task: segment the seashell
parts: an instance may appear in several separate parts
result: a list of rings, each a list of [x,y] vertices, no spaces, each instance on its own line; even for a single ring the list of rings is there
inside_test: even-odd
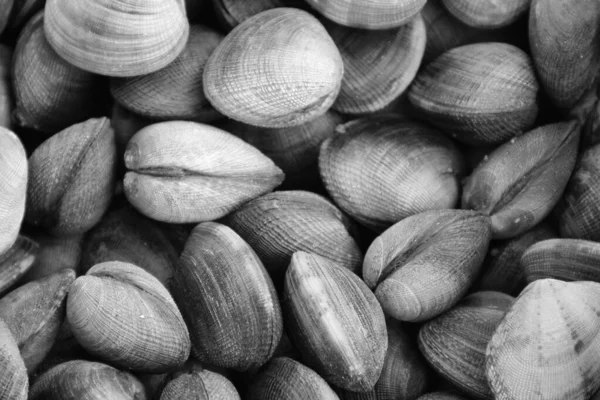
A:
[[[504,144],[490,154],[487,161],[479,165],[467,179],[463,190],[462,207],[483,212],[491,216],[494,239],[504,239],[514,237],[525,232],[537,224],[548,215],[560,198],[568,182],[576,162],[581,127],[575,122],[562,122],[539,127]]]
[[[286,357],[274,358],[261,370],[252,383],[246,394],[245,400],[302,400],[306,399],[323,400],[339,400],[339,398],[323,378],[311,369],[296,361]]]
[[[478,275],[488,247],[491,236],[490,218],[481,213],[463,210],[435,210],[414,215],[396,223],[372,242],[365,256],[363,267],[363,278],[368,287],[372,289],[386,314],[398,320],[407,321],[423,321],[434,317],[449,309],[463,297]]]
[[[304,9],[308,8],[303,0],[256,0],[252,1],[238,0],[213,0],[212,2],[216,17],[221,27],[228,32],[247,19],[261,12],[271,9],[281,7],[288,7]]]
[[[283,324],[279,302],[272,282],[257,255],[248,244],[229,227],[214,222],[207,222],[198,225],[192,232],[181,255],[179,266],[175,274],[174,295],[189,327],[194,348],[200,361],[223,367],[241,371],[259,367],[270,359],[281,337]]]
[[[167,237],[155,223],[139,214],[131,207],[123,207],[107,213],[97,225],[87,234],[83,248],[83,252],[80,267],[80,273],[85,274],[97,264],[109,261],[119,261],[129,263],[138,266],[151,274],[161,282],[170,291],[174,272],[178,261],[178,255]]]
[[[513,296],[517,296],[527,284],[524,269],[521,265],[521,257],[529,247],[538,242],[556,237],[557,234],[547,223],[542,222],[526,232],[512,239],[505,240],[491,241],[487,255],[483,265],[483,271],[477,282],[473,285],[472,290],[481,291],[496,291],[505,293]]]
[[[521,262],[527,283],[542,279],[549,278],[567,281],[591,281],[600,282],[600,243],[577,239],[549,239],[537,243],[528,248],[521,258]]]
[[[46,0],[44,30],[49,43],[61,57],[75,66],[87,71],[111,77],[127,77],[147,74],[158,70],[168,65],[183,51],[189,35],[189,25],[182,0],[153,0],[133,3],[121,0]]]
[[[119,400],[146,400],[143,384],[130,373],[120,371],[108,365],[102,363],[79,360],[74,360],[59,365],[49,370],[36,381],[32,386],[29,393],[29,400],[77,400],[81,399],[98,400],[104,399]]]
[[[44,9],[45,4],[45,0],[12,0],[13,4],[13,9],[8,22],[6,33],[15,36],[20,32],[25,24],[38,12]]]
[[[344,63],[344,74],[340,92],[333,105],[334,109],[342,113],[355,114],[363,114],[380,110],[388,105],[408,87],[416,75],[424,53],[426,38],[426,29],[422,18],[418,15],[404,25],[394,30],[368,30],[356,29],[330,23],[325,25],[328,31],[339,50]]]
[[[446,9],[455,17],[465,24],[470,26],[489,29],[502,27],[511,24],[528,11],[531,0],[515,0],[499,2],[493,0],[489,0],[474,2],[467,0],[441,0]]]
[[[264,11],[247,19],[227,35],[211,55],[205,67],[203,79],[205,94],[212,105],[221,113],[236,120],[253,125],[272,128],[288,127],[303,124],[325,113],[333,103],[340,89],[344,68],[340,53],[325,29],[317,19],[305,11],[291,8],[277,8]]]
[[[25,150],[19,138],[12,131],[0,126],[0,171],[3,171],[0,175],[0,219],[2,222],[2,228],[0,231],[0,255],[5,252],[14,244],[17,239],[25,211],[25,206],[28,175],[28,165]]]
[[[442,392],[437,392],[433,393],[429,393],[422,396],[417,399],[418,400],[469,400],[465,397],[460,396],[452,393]]]
[[[126,108],[144,117],[160,120],[194,120],[200,122],[217,119],[219,115],[210,104],[204,94],[202,80],[204,67],[210,55],[225,36],[211,28],[200,25],[192,25],[186,46],[176,59],[166,67],[149,74],[128,78],[112,78],[110,84],[111,94],[116,101]]]
[[[486,347],[494,332],[514,300],[511,296],[498,292],[476,292],[466,297],[452,309],[423,325],[420,330],[418,340],[419,347],[426,360],[436,371],[459,387],[470,396],[480,399],[493,399],[493,395],[486,381],[485,368],[485,359]]]
[[[540,1],[532,0],[529,16],[529,34],[531,53],[540,81],[551,100],[559,107],[565,109],[572,107],[592,84],[600,67],[600,48],[596,40],[600,34],[600,4],[595,0]]]
[[[207,370],[200,371],[183,374],[168,383],[160,396],[160,400],[200,399],[215,400],[219,399],[228,400],[240,400],[240,397],[234,385],[228,379],[221,375]]]
[[[327,199],[314,193],[302,191],[279,191],[259,197],[225,218],[224,222],[243,238],[257,254],[267,270],[277,288],[281,288],[287,268],[294,253],[298,251],[310,252],[329,259],[339,265],[357,273],[360,271],[363,255],[352,235],[356,228],[355,224]]]
[[[39,249],[38,243],[20,234],[13,245],[3,253],[0,254],[0,297],[17,282],[32,266],[37,256]]]
[[[32,373],[46,356],[53,345],[65,316],[65,301],[69,287],[75,278],[75,272],[68,268],[41,279],[25,284],[9,293],[0,299],[0,317],[7,325],[16,341],[28,373]]]
[[[78,268],[82,253],[83,234],[73,236],[63,237],[54,237],[43,233],[39,233],[32,238],[39,244],[39,251],[35,260],[28,271],[24,274],[22,282],[30,282],[53,274],[65,268],[78,272]]]
[[[14,91],[16,103],[14,117],[18,125],[46,133],[52,134],[100,114],[103,110],[98,107],[100,97],[105,96],[104,78],[80,69],[70,64],[59,56],[48,43],[43,30],[44,12],[40,11],[27,24],[20,33],[15,52],[12,73],[14,77]]]
[[[536,80],[532,63],[528,55],[517,47],[505,43],[489,42],[466,45],[454,48],[444,53],[429,64],[417,75],[408,93],[412,105],[430,122],[456,139],[467,144],[478,145],[500,143],[531,128],[538,114],[537,96],[539,88]]]
[[[12,112],[14,105],[12,90],[11,68],[13,56],[13,50],[6,45],[0,44],[0,126],[8,129],[12,129]]]
[[[229,119],[216,124],[217,127],[233,134],[257,148],[272,160],[285,174],[285,180],[281,186],[292,189],[314,189],[321,183],[318,168],[318,157],[320,144],[327,138],[334,135],[336,126],[342,122],[341,118],[336,112],[329,111],[322,115],[301,125],[287,128],[265,128],[257,127]]]
[[[367,29],[386,29],[395,28],[405,24],[416,15],[418,14],[425,4],[427,0],[377,0],[365,2],[358,2],[351,0],[333,0],[329,1],[311,0],[307,0],[308,4],[329,19],[339,24],[351,27]]]
[[[112,198],[116,177],[116,151],[114,133],[107,118],[103,117],[98,119],[90,119],[82,123],[76,124],[52,136],[35,149],[29,160],[29,180],[27,190],[27,211],[24,219],[33,226],[40,227],[54,235],[72,235],[86,232],[98,222],[107,209]]]
[[[145,372],[163,372],[181,365],[187,360],[190,352],[190,342],[187,328],[177,307],[166,288],[155,278],[144,270],[134,265],[120,262],[107,262],[96,265],[88,271],[87,275],[77,278],[71,287],[67,302],[67,317],[74,335],[77,340],[89,353],[120,367]]]
[[[226,132],[208,125],[184,121],[171,121],[151,125],[141,130],[129,141],[125,154],[125,166],[130,170],[124,177],[124,192],[129,202],[141,213],[155,220],[172,223],[185,223],[215,220],[228,214],[254,198],[271,191],[283,181],[284,174],[273,162],[252,146]]]
[[[461,154],[449,138],[423,124],[408,122],[397,116],[374,116],[352,121],[338,128],[343,133],[327,140],[322,144],[319,159],[320,172],[327,191],[339,207],[363,225],[377,231],[381,231],[398,221],[411,215],[428,210],[454,208],[459,200],[460,182],[464,168]]]
[[[27,394],[29,386],[29,381],[24,363],[19,353],[19,349],[17,344],[9,329],[2,319],[0,319],[0,399],[13,400],[28,400]]]
[[[300,251],[293,254],[285,279],[284,296],[282,303],[286,328],[302,355],[306,365],[313,369],[329,382],[347,390],[356,391],[368,391],[373,389],[381,374],[388,345],[384,314],[374,295],[359,277],[328,259],[315,254]]]
[[[514,400],[534,397],[541,399],[559,399],[580,400],[589,399],[600,386],[600,365],[597,361],[600,357],[600,320],[597,316],[600,312],[600,284],[593,282],[566,282],[550,279],[542,279],[529,284],[518,297],[498,327],[488,345],[486,353],[486,376],[497,400]]]

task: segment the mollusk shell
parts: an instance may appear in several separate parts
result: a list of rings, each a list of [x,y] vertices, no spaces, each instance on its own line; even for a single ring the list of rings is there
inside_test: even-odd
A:
[[[265,10],[281,7],[303,8],[307,8],[305,1],[301,0],[255,0],[251,1],[243,0],[213,0],[214,11],[221,26],[228,32],[247,19]]]
[[[39,249],[38,243],[20,234],[13,245],[3,253],[0,254],[0,296],[4,294],[9,289],[30,269],[36,259]]]
[[[426,394],[418,398],[417,400],[469,400],[465,397],[461,396],[451,393],[443,392],[436,392],[432,393]]]
[[[5,45],[0,43],[0,126],[10,130],[12,127],[12,113],[14,105],[13,92],[13,83],[11,77],[11,68],[13,57],[13,49]]]
[[[178,400],[191,399],[214,400],[240,400],[240,397],[234,385],[225,377],[217,373],[205,370],[181,374],[166,385],[160,397],[160,400]]]
[[[17,343],[12,335],[11,331],[1,318],[0,320],[0,398],[8,400],[24,400],[28,399],[27,393],[29,386],[29,381],[24,363],[21,357]]]
[[[498,28],[510,24],[528,11],[531,0],[515,0],[503,1],[487,0],[475,2],[467,0],[442,0],[444,5],[452,15],[467,25],[482,28]]]
[[[69,269],[78,272],[82,251],[83,234],[64,237],[56,237],[41,233],[32,237],[39,245],[39,251],[35,261],[23,277],[23,282],[28,282],[36,280],[52,274],[63,269]]]

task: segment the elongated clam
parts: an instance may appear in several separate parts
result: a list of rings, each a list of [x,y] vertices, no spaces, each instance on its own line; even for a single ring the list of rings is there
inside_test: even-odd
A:
[[[82,253],[83,234],[65,237],[55,237],[41,233],[32,237],[39,244],[39,251],[35,260],[31,267],[25,274],[22,282],[28,282],[36,280],[52,274],[66,268],[79,273],[79,265]]]
[[[273,128],[300,125],[325,113],[333,103],[340,90],[344,66],[339,51],[323,26],[315,17],[302,10],[290,8],[277,8],[264,11],[246,20],[235,28],[219,45],[210,57],[204,71],[204,91],[211,104],[221,113],[239,121],[253,125]]]
[[[240,235],[256,252],[278,288],[282,287],[285,273],[294,252],[299,251],[311,252],[329,259],[339,265],[357,273],[360,269],[363,255],[352,235],[356,227],[354,223],[327,199],[314,193],[302,191],[279,191],[259,197],[225,218],[224,222]]]
[[[28,399],[27,393],[29,386],[29,381],[24,363],[19,352],[18,346],[10,330],[1,318],[0,321],[0,399],[5,400],[24,400]]]
[[[206,399],[207,400],[240,400],[240,397],[234,385],[225,377],[217,373],[206,370],[200,370],[181,374],[167,384],[161,394],[160,400]]]
[[[286,274],[283,303],[285,328],[299,349],[306,364],[317,372],[328,381],[343,389],[355,391],[367,391],[372,390],[381,374],[388,345],[387,333],[383,311],[374,295],[359,277],[332,261],[320,256],[299,251],[294,254]]]
[[[45,7],[44,30],[49,43],[59,55],[70,63],[84,70],[107,76],[133,76],[147,74],[163,68],[174,60],[184,48],[189,34],[189,24],[186,18],[183,0],[149,0],[141,2],[132,2],[124,0],[47,0]]]
[[[124,177],[124,192],[130,203],[143,214],[156,220],[173,223],[185,223],[215,220],[235,210],[248,201],[272,190],[284,180],[284,174],[273,162],[259,151],[233,135],[212,126],[186,121],[171,121],[151,125],[139,131],[128,143],[125,155],[125,165],[129,170]]]
[[[408,321],[423,321],[434,317],[449,309],[461,299],[478,275],[488,247],[491,236],[490,218],[481,213],[463,210],[435,210],[414,215],[395,224],[373,241],[366,254],[363,266],[363,277],[366,283],[374,292],[387,315],[399,320]]]
[[[220,33],[211,28],[200,25],[192,25],[186,46],[176,59],[166,67],[149,74],[128,78],[113,78],[110,83],[111,93],[114,99],[128,109],[142,116],[159,120],[194,120],[200,122],[205,122],[217,119],[219,115],[210,104],[204,94],[202,79],[205,65],[209,57],[224,36]]]
[[[0,126],[10,130],[12,127],[12,114],[14,103],[11,75],[11,68],[13,57],[13,50],[6,45],[0,43]]]
[[[216,16],[221,26],[228,32],[247,19],[261,12],[271,9],[280,7],[307,8],[305,1],[301,0],[255,0],[251,1],[241,0],[212,0]]]
[[[581,127],[575,122],[561,122],[540,127],[504,144],[489,155],[488,160],[479,165],[465,183],[462,200],[462,207],[484,212],[491,216],[494,239],[504,239],[514,237],[530,229],[548,215],[560,198],[568,182],[576,162]]]
[[[35,150],[29,160],[29,178],[27,192],[27,208],[25,218],[27,222],[56,235],[71,235],[86,232],[98,222],[107,209],[112,198],[116,177],[116,151],[114,133],[107,118],[92,119],[72,126],[50,137]]]
[[[487,347],[486,356],[486,373],[488,381],[497,400],[520,400],[527,398],[568,400],[580,400],[589,399],[600,386],[600,334],[600,283],[592,282],[564,282],[552,279],[542,279],[529,284],[523,291],[509,310],[495,332]]]
[[[325,25],[334,42],[338,47],[344,63],[344,73],[340,92],[333,105],[334,109],[343,113],[354,114],[362,114],[381,110],[401,94],[410,84],[416,75],[424,53],[426,38],[425,24],[418,14],[411,21],[399,28],[392,30],[380,30],[376,31],[350,28],[331,23]]]
[[[177,306],[166,288],[154,277],[144,270],[134,265],[120,262],[105,262],[97,265],[88,271],[87,275],[77,278],[71,287],[67,301],[67,317],[74,335],[78,342],[90,353],[102,359],[127,369],[149,372],[162,372],[182,365],[189,356],[191,346],[187,328]]]
[[[487,0],[475,2],[467,0],[442,0],[442,2],[449,12],[465,24],[476,27],[483,28],[498,28],[510,24],[528,11],[531,0],[517,0],[501,1]]]
[[[416,109],[430,122],[459,141],[469,144],[477,145],[501,143],[513,136],[523,133],[533,125],[538,113],[537,97],[539,88],[531,60],[525,52],[514,46],[505,43],[490,42],[466,45],[454,48],[442,54],[418,73],[409,91],[409,99]]]
[[[130,373],[120,371],[108,365],[102,363],[79,360],[75,360],[60,364],[49,370],[38,379],[32,386],[29,393],[29,400],[79,400],[83,399],[90,400],[146,400],[143,384]]]
[[[7,250],[0,254],[0,297],[9,289],[31,268],[35,261],[39,250],[39,244],[25,236],[19,235],[13,245]]]
[[[461,154],[452,141],[439,132],[423,124],[408,122],[399,117],[387,115],[367,117],[350,122],[337,129],[342,133],[324,141],[321,147],[319,159],[320,173],[328,193],[341,208],[362,224],[375,230],[380,231],[408,216],[428,210],[454,208],[459,200],[460,182],[464,168]]]

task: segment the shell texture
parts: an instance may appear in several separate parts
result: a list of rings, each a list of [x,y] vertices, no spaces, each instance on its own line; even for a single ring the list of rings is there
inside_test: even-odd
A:
[[[241,0],[212,0],[213,5],[216,16],[222,28],[228,32],[247,19],[259,13],[270,9],[282,7],[303,8],[307,8],[306,2],[302,0],[255,0],[251,1]]]
[[[0,399],[5,400],[28,400],[27,394],[29,386],[29,381],[23,360],[20,355],[18,346],[8,326],[0,318]]]
[[[35,261],[39,250],[39,244],[25,236],[19,235],[13,245],[3,253],[0,254],[0,297],[9,289],[31,268]]]
[[[240,397],[234,385],[225,377],[217,373],[206,370],[196,372],[192,372],[178,376],[167,384],[161,394],[160,400],[179,400],[184,399],[207,400],[240,400]]]
[[[475,27],[491,29],[509,25],[523,15],[528,11],[531,0],[509,0],[505,1],[489,0],[478,1],[460,0],[442,0],[442,2],[451,14],[467,25]]]

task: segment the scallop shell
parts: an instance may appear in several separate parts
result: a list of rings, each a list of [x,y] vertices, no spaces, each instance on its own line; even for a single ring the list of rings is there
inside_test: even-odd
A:
[[[325,113],[333,103],[340,90],[343,72],[343,62],[337,47],[320,22],[306,11],[290,8],[278,8],[264,11],[246,20],[227,35],[210,57],[204,71],[204,88],[206,96],[214,107],[223,114],[238,121],[257,126],[276,128],[300,125]]]
[[[418,73],[409,91],[409,98],[414,107],[430,122],[456,139],[467,144],[478,145],[500,143],[531,128],[538,114],[537,94],[539,89],[532,63],[528,55],[517,47],[505,43],[489,42],[461,46],[445,52]]]
[[[462,198],[462,207],[484,212],[492,217],[493,239],[503,239],[514,237],[527,231],[547,216],[559,200],[568,182],[576,162],[581,127],[575,122],[562,122],[539,127],[502,145],[491,154],[486,162],[479,165],[465,183]]]
[[[13,91],[11,75],[11,68],[13,57],[13,49],[5,45],[0,43],[0,126],[10,130],[12,127],[12,113],[14,105]]]
[[[29,386],[29,381],[24,363],[20,355],[18,346],[10,330],[4,322],[0,318],[0,398],[8,400],[28,400],[27,394]]]
[[[320,172],[327,191],[339,207],[365,226],[380,231],[409,216],[426,210],[454,208],[459,200],[460,184],[464,168],[461,153],[447,137],[423,124],[408,122],[399,117],[391,116],[372,116],[350,122],[338,128],[341,133],[325,141],[321,147],[319,159]]]
[[[209,400],[240,400],[240,397],[234,385],[228,379],[221,375],[207,370],[193,372],[183,374],[174,379],[167,384],[161,394],[160,400],[204,399]]]
[[[546,399],[582,400],[589,399],[600,386],[600,319],[600,284],[593,282],[564,282],[551,279],[542,279],[529,284],[519,296],[498,327],[488,345],[486,353],[486,372],[488,380],[497,400]]]
[[[489,29],[502,27],[511,24],[528,11],[531,0],[513,0],[503,1],[487,0],[474,2],[467,0],[442,0],[443,4],[451,14],[464,23],[470,26]]]
[[[200,25],[191,25],[189,38],[185,48],[174,61],[164,68],[149,74],[128,78],[113,78],[110,83],[111,93],[114,99],[128,109],[142,116],[159,120],[194,120],[200,122],[205,122],[217,119],[219,115],[210,104],[204,94],[202,80],[204,67],[209,57],[224,36],[220,33],[211,28]]]
[[[344,74],[340,92],[333,105],[334,109],[342,113],[355,114],[363,114],[380,110],[388,105],[408,87],[416,75],[424,53],[426,38],[426,29],[422,18],[418,15],[400,28],[392,30],[366,30],[349,28],[331,23],[325,25],[334,42],[338,47],[344,63]]]
[[[20,234],[13,245],[6,251],[0,255],[0,297],[9,289],[31,268],[35,261],[39,250],[39,245],[34,241]]]
[[[307,0],[307,3],[326,17],[339,24],[351,27],[367,29],[388,29],[398,27],[405,24],[412,18],[420,12],[427,0],[376,0],[368,1],[340,0],[321,1],[319,0]]]
[[[307,8],[306,3],[302,0],[255,0],[251,1],[243,0],[212,0],[215,13],[221,27],[228,32],[247,19],[261,12],[271,9],[280,7]]]
[[[78,272],[78,268],[82,253],[83,234],[65,237],[54,237],[43,233],[39,233],[32,238],[39,244],[39,251],[35,261],[23,277],[22,282],[30,282],[53,274],[65,268]]]
[[[77,278],[71,287],[67,301],[67,316],[73,334],[79,343],[90,353],[117,366],[131,370],[150,372],[162,372],[182,365],[189,356],[191,346],[187,328],[177,306],[165,287],[155,278],[144,270],[134,265],[120,262],[105,262],[97,265],[88,271],[87,275]]]
[[[61,57],[70,63],[84,70],[107,76],[135,76],[151,73],[164,67],[173,61],[184,48],[189,34],[189,25],[186,16],[183,0],[150,0],[133,2],[125,0],[46,0],[44,28],[49,43]]]

